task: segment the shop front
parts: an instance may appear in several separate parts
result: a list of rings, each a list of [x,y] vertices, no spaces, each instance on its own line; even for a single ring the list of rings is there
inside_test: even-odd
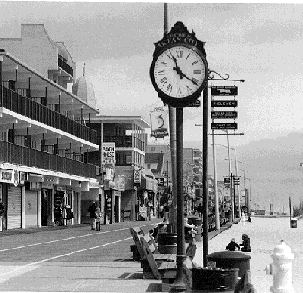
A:
[[[24,180],[25,187],[24,210],[24,221],[23,226],[24,228],[33,227],[41,227],[41,202],[42,194],[41,192],[42,188],[42,184],[44,181],[44,176],[42,175],[31,173],[25,173]]]
[[[15,169],[0,169],[0,231],[2,231],[10,229],[21,228],[22,222],[22,187],[18,184],[20,183],[19,178],[19,171]]]
[[[150,175],[144,174],[146,175],[142,175],[140,188],[138,189],[137,196],[138,213],[137,220],[150,220],[151,218],[156,216],[157,200],[157,196],[158,187],[157,180],[152,177],[154,175]]]

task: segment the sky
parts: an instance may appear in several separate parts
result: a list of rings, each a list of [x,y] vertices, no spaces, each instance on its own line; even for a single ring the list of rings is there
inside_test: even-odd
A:
[[[190,32],[194,30],[197,38],[205,42],[205,46],[209,68],[224,76],[229,75],[231,80],[245,79],[245,83],[229,81],[214,81],[209,85],[235,85],[239,86],[238,105],[238,131],[245,135],[231,137],[232,143],[235,146],[266,138],[275,138],[291,132],[302,132],[303,120],[302,86],[303,74],[302,65],[303,5],[299,3],[292,4],[280,3],[207,3],[174,3],[168,1],[168,25],[169,29],[178,21],[182,21]],[[0,37],[17,38],[21,36],[21,23],[43,23],[52,40],[64,42],[73,59],[77,64],[77,76],[82,75],[83,64],[86,64],[85,75],[93,84],[100,113],[110,115],[139,115],[149,122],[149,114],[154,105],[162,105],[151,83],[149,73],[155,43],[163,37],[163,2],[55,2],[33,1],[29,2],[15,1],[0,1],[1,16],[0,21],[1,32]],[[184,141],[200,141],[202,129],[194,125],[202,122],[202,108],[184,108]],[[217,136],[216,141],[221,144],[227,140],[222,136]]]

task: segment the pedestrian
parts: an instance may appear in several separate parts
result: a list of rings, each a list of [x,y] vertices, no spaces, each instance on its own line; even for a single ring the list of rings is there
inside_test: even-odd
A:
[[[188,214],[184,213],[184,222],[185,236],[187,235],[185,234],[190,234],[189,239],[189,245],[186,250],[186,255],[190,258],[188,259],[193,260],[194,257],[197,249],[195,241],[195,236],[197,233],[196,226],[193,224],[189,224],[188,221],[187,215]]]
[[[237,246],[238,250],[240,250],[240,248],[239,244],[235,242],[235,238],[232,238],[230,243],[226,246],[226,250],[232,251],[236,251],[235,250]]]
[[[99,207],[97,207],[96,210],[95,215],[96,213],[96,231],[100,231],[101,220],[102,218],[102,213]]]
[[[91,229],[94,230],[95,230],[96,224],[96,209],[97,207],[95,202],[94,201],[90,207],[89,206],[88,212],[90,213],[91,225]]]
[[[198,208],[197,206],[196,210],[198,213],[199,217],[201,217],[203,210],[201,203],[199,203]]]

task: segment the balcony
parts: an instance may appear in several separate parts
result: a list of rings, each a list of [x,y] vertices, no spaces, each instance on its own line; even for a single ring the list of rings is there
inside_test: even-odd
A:
[[[73,77],[73,69],[66,61],[61,55],[58,55],[58,66]]]
[[[80,176],[88,178],[96,178],[96,170],[97,166],[90,164],[84,163],[70,159],[47,153],[28,148],[23,146],[16,145],[8,142],[0,141],[0,162],[31,167],[58,172],[66,173],[72,175]]]
[[[98,145],[97,136],[97,132],[57,112],[50,109],[43,105],[33,101],[29,98],[23,96],[14,91],[3,86],[0,86],[0,106],[22,115],[31,119],[42,123],[54,128],[58,129],[82,139]]]

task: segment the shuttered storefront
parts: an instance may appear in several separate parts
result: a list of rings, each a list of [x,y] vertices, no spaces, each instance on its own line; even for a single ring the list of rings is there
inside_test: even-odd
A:
[[[32,191],[26,190],[25,193],[25,200],[26,198],[25,207],[25,227],[37,227],[38,225],[38,205],[37,207],[38,202],[38,198],[37,191]]]
[[[8,196],[7,217],[7,229],[10,229],[21,228],[21,188],[10,185],[8,187]]]

